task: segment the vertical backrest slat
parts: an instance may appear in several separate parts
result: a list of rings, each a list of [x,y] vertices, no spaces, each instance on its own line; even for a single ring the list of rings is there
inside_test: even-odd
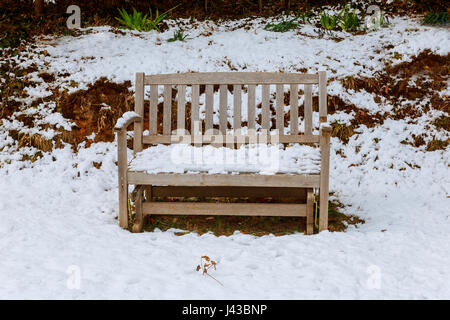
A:
[[[312,133],[312,85],[308,84],[304,84],[304,124],[305,130],[304,134],[307,135],[311,135]]]
[[[193,135],[194,139],[194,145],[196,146],[200,146],[201,144],[201,137],[202,127],[201,123],[199,119],[199,85],[195,84],[196,85],[192,85],[191,90],[191,138]],[[197,143],[197,137],[200,137],[199,141]]]
[[[327,92],[326,83],[327,85],[326,72],[324,71],[320,71],[319,74],[319,121],[320,123],[328,121],[327,120]]]
[[[151,85],[150,88],[150,103],[149,124],[149,132],[152,136],[157,134],[157,115],[158,95],[158,85]]]
[[[233,130],[235,134],[237,134],[241,135],[241,124],[242,120],[241,113],[241,107],[242,103],[241,100],[241,96],[242,86],[240,85],[234,85],[233,88]],[[242,139],[238,139],[237,144],[238,149],[241,145],[240,140]],[[233,146],[234,148],[234,144],[233,142]]]
[[[298,85],[296,84],[290,84],[290,134],[293,135],[297,135],[298,133]]]
[[[135,86],[135,112],[143,118],[144,116],[144,83],[145,73],[136,73]],[[143,122],[134,122],[134,130],[133,147],[134,153],[142,151],[142,144]]]
[[[219,111],[219,129],[222,134],[226,134],[228,118],[227,120],[227,102],[228,90],[227,85],[223,85],[220,85],[220,90]]]
[[[214,101],[213,92],[213,85],[206,85],[205,94],[205,130],[211,130],[213,127],[213,105]]]
[[[280,135],[284,134],[284,91],[283,84],[277,84],[276,87],[276,128],[279,132]]]
[[[270,86],[266,84],[262,86],[262,121],[261,125],[263,130],[265,129],[265,130],[269,131],[270,127]]]
[[[256,118],[255,113],[255,107],[256,103],[255,92],[256,86],[254,85],[248,85],[248,100],[247,115],[248,119],[247,123],[248,129],[255,129],[255,122]]]
[[[196,127],[195,128],[195,123],[199,121],[199,85],[192,85],[191,90],[191,134],[194,134]],[[197,129],[201,127],[199,125],[199,127]]]
[[[172,96],[172,86],[170,85],[164,85],[164,90],[163,97],[164,95],[163,110],[163,135],[170,135],[171,133],[171,116]]]
[[[234,85],[233,90],[233,100],[234,98],[233,105],[233,127],[234,131],[241,129],[241,85]]]
[[[185,125],[185,104],[186,90],[186,86],[184,85],[179,85],[178,88],[178,92],[177,113],[177,130],[183,130],[183,132],[179,131],[180,133],[184,133]]]

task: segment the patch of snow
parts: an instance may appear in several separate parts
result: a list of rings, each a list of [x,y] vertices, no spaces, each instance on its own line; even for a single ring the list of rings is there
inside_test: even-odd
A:
[[[123,113],[121,117],[117,120],[115,127],[117,129],[119,129],[123,127],[131,118],[135,117],[139,117],[139,116],[136,112],[132,111],[128,111],[128,112]]]
[[[270,145],[262,144],[244,145],[237,149],[233,149],[222,147],[216,147],[209,145],[201,147],[196,147],[182,143],[181,144],[161,145],[150,147],[140,152],[130,161],[129,169],[135,171],[142,171],[153,174],[158,173],[207,173],[211,174],[224,173],[248,173],[271,174],[278,173],[301,174],[318,174],[320,170],[320,149],[309,146],[296,144],[284,149],[282,145]]]

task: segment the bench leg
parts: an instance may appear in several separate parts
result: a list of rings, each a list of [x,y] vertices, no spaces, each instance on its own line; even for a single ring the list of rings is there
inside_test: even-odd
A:
[[[308,189],[307,192],[306,216],[306,234],[309,235],[313,234],[314,216],[314,197],[312,189]]]
[[[119,184],[119,224],[121,228],[127,229],[128,227],[128,185],[125,181],[121,180]]]
[[[145,199],[148,203],[149,202],[152,200],[152,186],[150,185],[146,185],[145,187],[144,185],[145,195]]]
[[[136,213],[134,222],[132,228],[132,232],[135,233],[142,232],[144,221],[142,206],[143,198],[144,186],[138,186],[135,201],[135,207]]]
[[[122,131],[118,133],[118,180],[119,186],[118,190],[119,198],[119,223],[120,227],[128,229],[128,186],[127,175],[126,140],[126,131]]]
[[[330,140],[331,128],[326,129],[321,128],[320,144],[321,154],[322,159],[321,160],[320,185],[320,198],[319,221],[319,232],[328,229],[328,208],[329,186],[329,173],[330,151]]]

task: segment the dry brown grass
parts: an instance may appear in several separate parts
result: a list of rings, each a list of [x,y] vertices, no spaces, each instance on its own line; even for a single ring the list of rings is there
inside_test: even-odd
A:
[[[145,218],[144,230],[149,231],[153,231],[157,228],[165,232],[171,228],[176,229],[187,230],[182,232],[175,232],[175,235],[182,236],[189,232],[194,232],[200,234],[211,232],[217,236],[230,236],[236,231],[257,236],[262,236],[270,234],[277,236],[286,235],[296,233],[305,233],[305,227],[306,219],[303,217],[273,217],[241,216],[209,216],[181,215],[177,216],[169,215],[152,215]],[[329,230],[342,232],[346,230],[349,225],[357,225],[365,222],[356,216],[343,213],[345,209],[343,205],[336,201],[329,202]],[[227,202],[231,199],[221,199],[215,201],[223,201]],[[266,201],[270,202],[270,199],[260,199],[261,202]],[[185,200],[196,201],[195,197]],[[235,199],[230,201],[239,201]]]
[[[426,147],[426,150],[429,151],[443,150],[446,149],[450,142],[450,139],[445,140],[441,140],[434,138],[430,141],[429,141]]]

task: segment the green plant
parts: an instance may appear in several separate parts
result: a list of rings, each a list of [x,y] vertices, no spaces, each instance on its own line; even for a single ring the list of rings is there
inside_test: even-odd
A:
[[[296,18],[295,18],[291,20],[284,20],[279,23],[273,24],[270,23],[266,25],[264,29],[269,31],[280,32],[285,32],[298,27],[298,23],[294,22],[296,21]]]
[[[356,9],[352,12],[351,13],[349,9],[347,5],[344,10],[344,13],[339,24],[341,27],[343,31],[354,31],[358,29],[361,24],[361,21],[356,13]]]
[[[379,17],[379,24],[381,27],[385,27],[389,26],[389,22],[387,18],[385,18],[384,14],[383,16],[383,12],[382,11]]]
[[[116,17],[115,19],[117,20],[124,25],[129,29],[141,31],[149,31],[148,27],[149,25],[149,19],[147,19],[147,15],[142,15],[142,13],[141,12],[137,12],[135,8],[133,8],[133,14],[131,15],[127,13],[125,9],[121,9],[117,8],[121,16],[121,18]]]
[[[424,17],[422,24],[431,25],[444,25],[449,24],[450,18],[450,14],[446,12],[441,12],[437,13],[433,12],[427,12]]]
[[[309,12],[300,12],[299,15],[299,19],[303,22],[301,23],[305,23],[309,22],[312,17],[312,14]]]
[[[116,21],[117,20],[129,29],[141,31],[147,31],[156,30],[159,32],[158,24],[162,22],[166,18],[168,14],[178,6],[176,6],[160,14],[157,8],[155,18],[153,18],[153,13],[150,7],[150,14],[148,18],[146,13],[144,16],[142,13],[137,11],[134,7],[132,15],[128,14],[128,13],[124,8],[118,10],[121,16],[120,18],[116,17]]]
[[[187,36],[185,35],[184,35],[183,31],[179,30],[178,30],[174,33],[173,37],[168,39],[168,42],[181,41],[185,41],[185,40]]]
[[[158,32],[160,31],[158,27],[156,26],[161,22],[162,22],[170,12],[179,6],[179,5],[176,6],[166,11],[160,15],[158,9],[156,11],[156,15],[154,19],[153,20],[153,16],[151,8],[150,9],[150,17],[149,22],[150,30],[157,30]]]
[[[322,27],[323,28],[328,31],[335,30],[340,20],[340,18],[344,10],[344,8],[339,14],[335,15],[328,14],[327,12],[322,12],[320,16],[320,23]]]

